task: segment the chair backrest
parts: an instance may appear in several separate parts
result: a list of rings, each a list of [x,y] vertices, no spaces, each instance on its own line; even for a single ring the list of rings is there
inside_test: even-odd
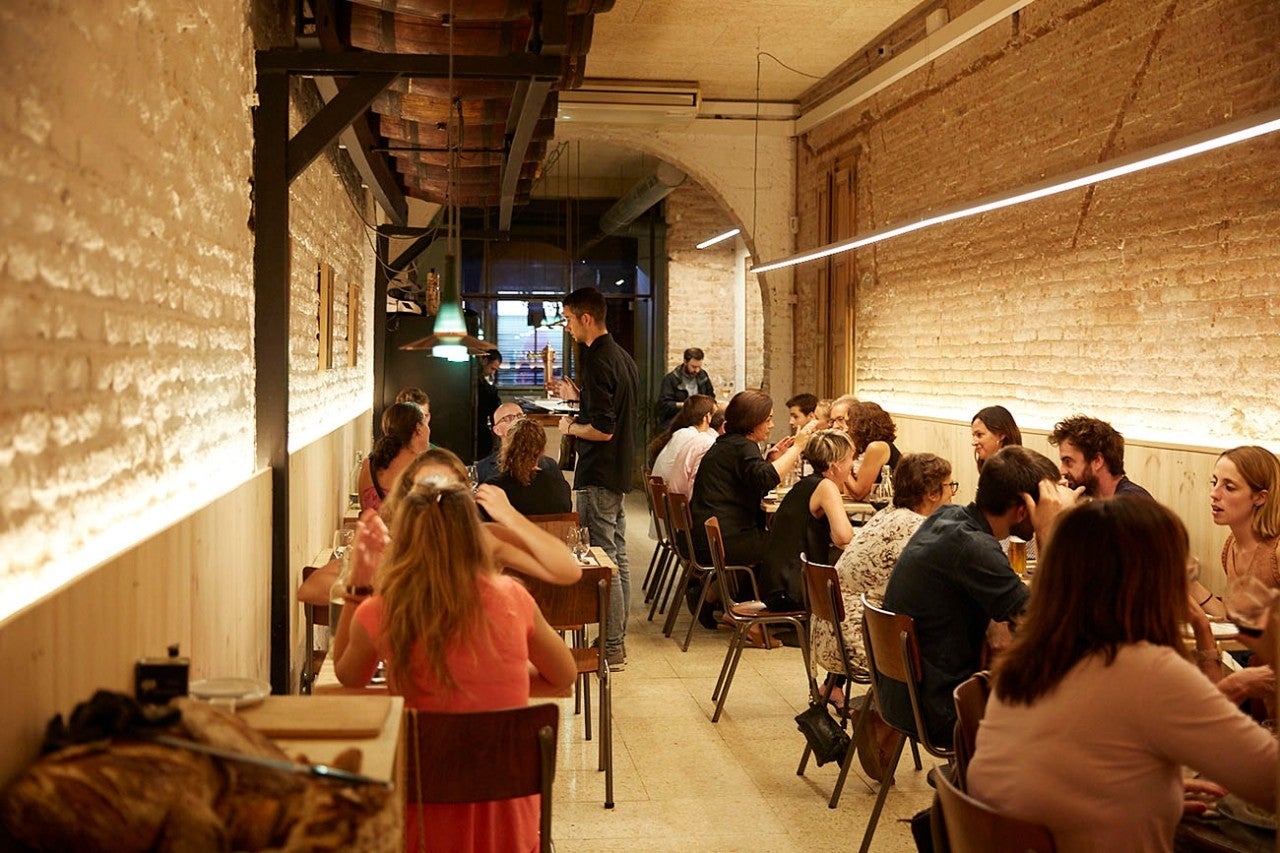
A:
[[[871,604],[865,592],[860,596],[863,612],[864,645],[871,673],[906,684],[915,723],[915,732],[904,730],[885,717],[886,722],[904,734],[916,738],[931,755],[949,758],[955,754],[953,749],[932,743],[924,718],[920,694],[923,671],[914,619],[908,615],[895,613]],[[876,690],[876,701],[879,706],[879,692]],[[880,706],[879,711],[884,717],[884,709]]]
[[[966,779],[967,765],[974,753],[978,728],[983,717],[991,690],[989,673],[984,670],[975,674],[956,687],[953,693],[957,714],[954,743],[956,754],[956,784],[962,790],[967,790]]]
[[[688,496],[675,492],[668,492],[666,503],[668,510],[673,542],[680,557],[685,560],[693,561],[694,565],[698,565],[693,542],[693,525]]]
[[[1047,827],[1004,815],[959,790],[943,773],[935,773],[937,800],[941,807],[948,842],[952,853],[984,853],[1007,850],[1022,853],[1052,853],[1056,849],[1052,834]]]
[[[814,622],[825,622],[835,638],[845,674],[856,683],[870,683],[870,676],[863,668],[855,664],[849,652],[849,639],[844,635],[843,625],[846,615],[837,569],[833,566],[811,562],[803,552],[801,556],[804,585],[812,629]]]
[[[667,492],[662,477],[650,476],[646,484],[646,494],[648,498],[651,516],[660,541],[670,545],[672,537],[668,522],[667,499]]]
[[[541,794],[541,850],[551,851],[551,812],[559,707],[554,704],[537,704],[522,708],[464,713],[436,713],[407,710],[407,748],[406,803],[467,803],[499,800]]]
[[[729,569],[746,570],[749,574],[751,570],[746,567],[730,567],[726,565],[723,535],[717,518],[713,516],[704,523],[709,548],[715,570],[715,578],[719,595],[726,610],[739,602],[735,595],[735,590],[729,576]]]
[[[579,527],[579,515],[575,512],[566,513],[529,515],[525,517],[539,527],[547,531],[563,542],[571,530]]]

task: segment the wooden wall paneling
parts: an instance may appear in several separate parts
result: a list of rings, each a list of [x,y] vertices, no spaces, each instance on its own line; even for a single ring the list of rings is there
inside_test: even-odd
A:
[[[133,665],[139,657],[163,655],[169,643],[179,642],[183,654],[192,657],[191,679],[229,674],[265,679],[268,675],[267,583],[246,581],[236,566],[266,566],[269,560],[271,471],[264,470],[213,502],[122,555],[91,570],[61,590],[0,625],[0,671],[4,671],[8,700],[0,704],[0,787],[37,755],[45,725],[55,713],[67,714],[99,688],[133,693]],[[210,578],[235,589],[211,586]]]

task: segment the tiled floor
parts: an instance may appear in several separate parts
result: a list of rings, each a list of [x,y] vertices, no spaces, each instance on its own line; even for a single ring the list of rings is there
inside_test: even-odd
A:
[[[604,773],[597,771],[596,741],[583,741],[581,717],[574,717],[572,700],[563,702],[552,835],[559,853],[610,851],[804,851],[833,848],[857,849],[876,794],[854,765],[837,810],[829,810],[826,803],[839,770],[832,763],[818,769],[811,761],[803,778],[795,773],[804,742],[792,718],[806,706],[806,687],[799,649],[746,650],[719,723],[712,724],[710,695],[727,647],[728,633],[697,628],[687,654],[661,632],[661,617],[649,623],[640,585],[652,550],[643,498],[634,492],[628,500],[628,537],[633,588],[626,669],[614,677],[615,809],[603,809]],[[906,818],[928,805],[933,795],[924,775],[933,764],[925,755],[925,771],[915,772],[905,753],[870,849],[874,851],[914,851]],[[683,605],[677,631],[687,627],[689,615]]]

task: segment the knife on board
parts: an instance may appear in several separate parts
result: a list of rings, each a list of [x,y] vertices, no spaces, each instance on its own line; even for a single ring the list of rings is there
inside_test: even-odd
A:
[[[393,787],[391,782],[321,764],[310,764],[260,756],[255,756],[200,742],[166,735],[149,733],[139,735],[142,739],[168,746],[195,752],[226,760],[263,767],[286,773],[350,784],[374,785],[389,789]]]

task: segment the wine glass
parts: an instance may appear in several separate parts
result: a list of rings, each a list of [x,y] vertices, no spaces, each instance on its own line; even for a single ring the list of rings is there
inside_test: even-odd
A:
[[[1236,626],[1241,634],[1255,638],[1262,636],[1272,604],[1280,595],[1280,591],[1268,586],[1253,575],[1244,575],[1232,579],[1223,600],[1227,616]]]
[[[580,542],[578,527],[568,527],[565,532],[565,543],[576,556]]]
[[[478,479],[478,468],[474,463],[466,466],[468,480],[473,492],[477,489],[479,484]]]
[[[590,547],[590,535],[588,527],[579,527],[577,530],[577,540],[576,544],[572,546],[573,553],[579,561],[583,561],[589,555]]]
[[[333,557],[339,559],[343,557],[354,540],[355,533],[354,529],[347,527],[336,529],[333,536],[332,543]]]

